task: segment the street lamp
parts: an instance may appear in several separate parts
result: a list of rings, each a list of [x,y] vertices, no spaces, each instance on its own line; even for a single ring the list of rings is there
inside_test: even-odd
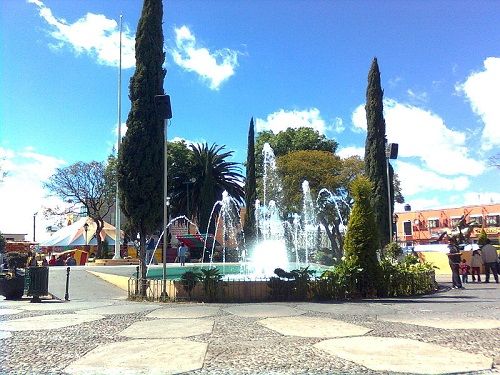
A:
[[[398,143],[388,143],[385,150],[386,158],[387,182],[388,206],[389,229],[390,233],[390,243],[393,239],[393,229],[392,227],[393,223],[392,208],[391,193],[391,189],[389,169],[389,159],[397,159],[398,151]]]
[[[86,223],[82,226],[84,227],[85,235],[85,244],[87,247],[88,243],[88,230],[89,226],[88,223]]]
[[[154,100],[157,117],[164,121],[164,137],[163,141],[164,145],[164,176],[163,199],[163,227],[164,231],[163,236],[163,255],[162,253],[163,263],[162,288],[162,297],[166,299],[166,255],[167,251],[166,230],[168,219],[168,207],[169,201],[167,197],[167,175],[168,177],[167,168],[167,129],[168,119],[172,119],[172,113],[170,99],[169,95],[155,95]]]
[[[33,242],[36,242],[36,217],[38,213],[39,212],[35,212],[33,215]]]

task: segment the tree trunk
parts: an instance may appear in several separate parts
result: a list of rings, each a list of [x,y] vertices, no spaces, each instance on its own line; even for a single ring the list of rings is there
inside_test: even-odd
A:
[[[96,256],[98,259],[102,258],[103,251],[102,246],[103,248],[103,242],[100,235],[104,227],[104,221],[102,220],[97,219],[93,218],[93,219],[96,224],[96,231],[95,233],[97,244]]]
[[[141,228],[140,233],[140,246],[139,250],[140,270],[140,279],[141,277],[140,286],[140,294],[142,297],[146,297],[147,285],[146,274],[147,276],[146,253],[145,247],[146,243],[145,237],[146,238],[145,230]]]
[[[339,261],[342,255],[341,250],[340,250],[336,241],[335,237],[331,231],[326,220],[323,215],[318,215],[318,219],[325,229],[325,231],[329,239],[331,244],[331,248],[335,258],[337,259],[337,263]]]

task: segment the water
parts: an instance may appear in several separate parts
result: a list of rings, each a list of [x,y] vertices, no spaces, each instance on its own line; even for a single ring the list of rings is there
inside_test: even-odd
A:
[[[220,239],[222,249],[215,249],[215,240],[211,248],[207,250],[207,241],[205,240],[203,254],[209,253],[209,266],[215,265],[215,250],[221,250],[222,265],[228,264],[228,251],[232,254],[230,261],[238,262],[240,266],[226,269],[220,273],[235,272],[256,277],[268,277],[273,275],[276,268],[281,268],[288,271],[301,267],[315,267],[315,259],[316,251],[320,246],[320,241],[323,231],[317,219],[317,212],[328,204],[333,204],[339,218],[341,231],[345,230],[345,226],[341,208],[347,204],[343,198],[335,195],[326,189],[321,189],[315,201],[312,196],[308,181],[303,181],[302,186],[303,199],[301,212],[291,214],[285,219],[282,203],[283,199],[283,190],[280,178],[277,172],[275,155],[270,145],[266,143],[263,148],[263,198],[255,201],[255,215],[257,231],[256,245],[248,250],[245,245],[239,212],[239,207],[226,191],[222,193],[222,199],[214,204],[210,218],[219,209],[214,237]],[[167,228],[177,220],[186,220],[193,225],[184,215],[170,221]],[[202,256],[201,266],[207,266],[203,264],[205,256]]]

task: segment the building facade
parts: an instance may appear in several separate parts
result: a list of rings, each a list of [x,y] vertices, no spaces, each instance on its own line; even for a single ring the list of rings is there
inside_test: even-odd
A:
[[[466,223],[477,222],[477,227],[473,228],[470,237],[471,243],[476,243],[481,230],[484,229],[489,239],[497,246],[500,242],[500,204],[491,204],[487,205],[480,205],[428,210],[418,210],[412,211],[409,205],[405,205],[405,211],[395,213],[396,229],[396,239],[399,244],[403,246],[412,246],[422,244],[429,244],[443,242],[440,238],[444,232],[451,232],[463,217]]]

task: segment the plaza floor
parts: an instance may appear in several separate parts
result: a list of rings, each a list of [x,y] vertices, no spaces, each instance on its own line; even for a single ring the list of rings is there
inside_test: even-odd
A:
[[[27,301],[0,301],[0,373],[11,374],[172,374],[177,373],[200,374],[366,374],[435,374],[458,373],[488,374],[499,373],[500,361],[500,288],[498,284],[468,284],[465,290],[450,290],[447,279],[441,279],[442,291],[424,297],[333,303],[204,304],[185,303],[179,304],[142,303],[127,301],[125,291],[91,273],[92,269],[83,267],[72,270],[71,301],[50,300],[36,305]],[[61,289],[62,271],[54,271],[50,280],[56,291]],[[105,270],[108,275],[114,271]]]

